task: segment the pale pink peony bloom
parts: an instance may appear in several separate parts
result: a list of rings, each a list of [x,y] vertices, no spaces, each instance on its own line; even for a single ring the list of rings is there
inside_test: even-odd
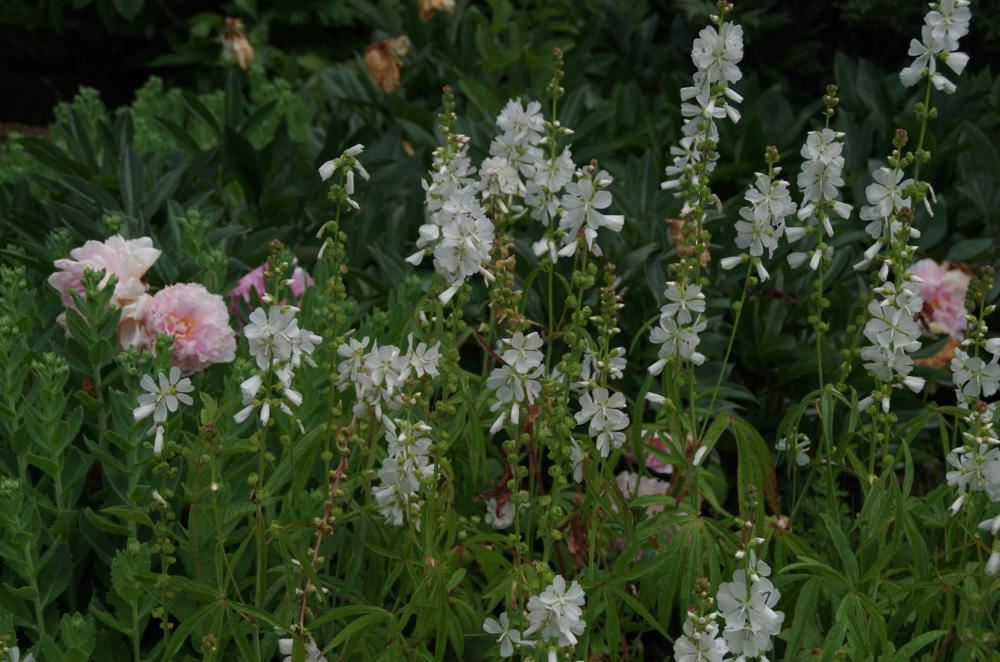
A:
[[[627,502],[635,498],[650,496],[668,496],[671,487],[670,483],[656,478],[641,476],[633,472],[623,470],[616,476],[616,482]],[[646,516],[650,517],[664,510],[664,504],[654,503],[645,507]],[[616,510],[613,504],[611,509]]]
[[[948,268],[946,263],[941,265],[930,259],[923,259],[913,265],[908,272],[921,279],[920,294],[925,303],[923,318],[929,331],[938,334],[947,334],[956,339],[960,340],[964,338],[966,321],[965,297],[970,280],[970,276],[962,270]]]
[[[227,363],[234,360],[236,347],[235,333],[229,324],[229,315],[222,297],[209,291],[200,284],[188,283],[168,286],[154,295],[146,305],[145,316],[145,329],[151,344],[160,332],[173,336],[172,363],[187,374],[203,369],[214,363]]]
[[[234,289],[230,291],[228,295],[231,303],[231,310],[235,313],[238,309],[238,303],[240,299],[251,305],[251,291],[255,291],[258,297],[263,297],[266,291],[265,278],[267,270],[266,263],[249,272],[241,278]],[[303,268],[296,266],[293,272],[290,287],[292,294],[296,299],[301,298],[305,290],[313,285],[313,279]]]
[[[147,286],[143,279],[145,274],[161,254],[147,237],[127,241],[120,235],[115,235],[102,242],[91,240],[70,252],[71,259],[61,259],[53,262],[58,271],[50,275],[48,283],[61,293],[63,304],[69,308],[75,307],[71,292],[75,291],[82,296],[84,292],[81,280],[86,269],[105,273],[101,283],[103,289],[112,275],[118,277],[111,303],[122,309],[118,334],[119,348],[125,349],[146,343],[142,321],[145,306],[149,298],[146,292]],[[65,324],[65,315],[60,315],[60,323]]]

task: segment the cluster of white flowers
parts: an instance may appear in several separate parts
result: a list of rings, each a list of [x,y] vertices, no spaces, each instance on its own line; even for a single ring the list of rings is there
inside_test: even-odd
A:
[[[365,416],[370,407],[378,418],[384,418],[385,412],[398,410],[401,405],[399,397],[402,385],[412,376],[419,378],[438,376],[438,365],[441,357],[439,341],[429,347],[423,340],[414,345],[412,333],[408,338],[407,352],[394,345],[379,345],[375,342],[370,351],[366,351],[371,341],[368,336],[360,340],[350,338],[338,347],[337,352],[341,359],[339,366],[338,390],[344,391],[353,385],[356,396],[354,411],[355,416]]]
[[[810,131],[800,153],[804,161],[796,182],[802,193],[802,204],[797,212],[800,221],[820,220],[826,238],[832,237],[834,232],[829,211],[844,219],[850,218],[852,206],[839,200],[838,188],[844,185],[842,173],[845,163],[842,153],[844,145],[842,141],[845,134],[826,128],[818,131]],[[813,271],[817,270],[821,257],[832,257],[833,249],[828,246],[822,251],[818,246],[810,251],[793,252],[787,256],[788,264],[795,269],[807,262]],[[788,242],[793,243],[805,235],[805,228],[789,228],[785,231]]]
[[[539,379],[545,370],[542,364],[544,356],[540,349],[544,343],[536,331],[526,335],[517,331],[508,339],[502,340],[499,349],[504,365],[494,368],[487,380],[487,386],[495,392],[496,399],[490,407],[491,412],[500,412],[490,429],[490,435],[496,434],[508,420],[515,425],[519,424],[521,406],[525,401],[529,405],[533,404],[541,389]]]
[[[153,451],[158,455],[163,451],[165,424],[169,414],[177,411],[180,404],[189,405],[193,404],[193,400],[189,394],[195,390],[191,381],[188,377],[181,378],[181,370],[177,367],[172,367],[168,375],[160,372],[156,380],[150,375],[143,375],[139,384],[146,392],[138,396],[138,406],[133,411],[134,420],[139,421],[152,415],[154,423],[148,430],[148,435],[155,435]]]
[[[590,391],[583,393],[579,398],[580,410],[574,415],[577,425],[589,424],[588,433],[595,443],[601,457],[608,458],[611,448],[618,449],[625,443],[625,431],[629,424],[629,418],[624,410],[627,404],[625,396],[620,392],[611,393],[607,388],[597,387]]]
[[[577,645],[577,637],[583,633],[587,622],[582,618],[586,597],[584,591],[575,579],[569,586],[561,575],[556,575],[543,592],[530,598],[527,604],[527,612],[524,616],[529,625],[523,632],[513,626],[506,611],[498,619],[486,618],[482,629],[489,634],[497,635],[497,642],[500,646],[500,658],[508,658],[514,654],[514,647],[533,647],[546,644],[550,646],[548,659],[557,660],[557,650]],[[539,638],[531,640],[524,638],[537,633]]]
[[[657,361],[649,367],[649,373],[654,376],[659,375],[669,360],[676,359],[690,360],[694,365],[701,365],[705,360],[705,356],[696,350],[700,340],[699,334],[706,328],[706,322],[701,318],[706,309],[705,296],[698,285],[692,284],[684,285],[669,281],[664,292],[667,303],[661,307],[658,325],[651,330],[650,341],[659,346]]]
[[[559,223],[559,230],[564,233],[563,246],[558,252],[559,256],[565,257],[574,255],[577,247],[577,237],[582,233],[588,250],[599,257],[602,253],[599,246],[595,243],[598,229],[603,227],[613,232],[620,232],[624,223],[624,216],[603,213],[612,203],[611,193],[605,190],[614,180],[605,170],[598,170],[592,164],[576,171],[576,180],[566,186],[566,193],[561,197],[560,205],[562,212]]]
[[[682,113],[685,118],[682,130],[683,136],[677,146],[671,147],[672,164],[666,168],[667,180],[660,186],[665,190],[683,189],[693,185],[703,185],[698,170],[704,168],[705,177],[713,171],[718,157],[716,151],[706,148],[718,141],[718,129],[714,120],[728,117],[734,124],[740,120],[740,114],[730,103],[739,103],[743,98],[729,86],[741,80],[743,74],[737,66],[743,57],[743,27],[730,22],[722,22],[718,30],[710,25],[702,29],[692,48],[692,60],[697,69],[693,77],[693,85],[681,89]],[[685,216],[691,211],[686,204],[680,215]]]
[[[780,237],[786,232],[785,219],[796,212],[797,205],[791,198],[788,181],[774,178],[781,172],[781,167],[773,167],[770,174],[757,173],[753,184],[748,187],[744,197],[748,205],[740,209],[741,220],[734,224],[737,232],[736,241],[737,248],[748,251],[760,280],[765,281],[770,277],[760,258],[767,248],[769,258],[773,257],[773,253],[777,248]],[[747,254],[741,256],[725,258],[721,262],[722,269],[730,269],[748,260]],[[793,236],[801,236],[797,231],[793,230]]]
[[[741,658],[757,658],[773,648],[772,638],[780,633],[784,617],[783,612],[773,610],[780,598],[780,592],[768,578],[772,569],[765,563],[758,559],[753,551],[746,552],[740,551],[736,556],[747,559],[746,567],[735,571],[731,582],[721,584],[716,599],[720,615],[725,622],[723,637],[730,652]]]
[[[931,11],[926,14],[920,40],[912,39],[907,53],[916,59],[899,73],[901,83],[907,87],[911,87],[927,76],[935,88],[949,94],[956,90],[956,86],[938,70],[938,59],[957,75],[961,75],[967,64],[970,56],[958,51],[960,38],[968,34],[971,17],[970,0],[940,0],[940,2],[930,3]]]
[[[432,254],[436,271],[444,276],[449,287],[439,296],[443,303],[448,302],[469,277],[480,274],[490,282],[493,277],[483,265],[488,262],[494,235],[494,227],[478,197],[481,188],[474,178],[476,171],[468,156],[468,137],[453,133],[447,144],[435,150],[430,181],[424,180],[425,200],[430,222],[420,226],[416,252],[406,259],[412,264],[419,265],[428,253]]]
[[[701,616],[689,610],[683,626],[683,635],[678,637],[674,645],[674,659],[678,662],[722,662],[726,657],[729,651],[725,640],[719,637],[720,632],[716,620],[718,613],[712,613]]]
[[[854,270],[862,270],[871,265],[884,247],[889,246],[893,238],[899,234],[903,226],[898,217],[901,211],[911,209],[912,199],[903,193],[915,182],[910,178],[904,179],[904,172],[899,166],[895,168],[881,167],[872,173],[874,182],[866,187],[866,197],[869,204],[861,208],[859,217],[867,222],[866,231],[875,242],[864,251],[864,258],[854,266]],[[886,258],[882,262],[880,273],[882,280],[887,280],[891,261]],[[917,238],[921,234],[914,228],[910,228],[910,237]],[[927,210],[931,212],[929,201]]]
[[[581,369],[580,380],[570,387],[573,388],[589,389],[598,385],[598,380],[605,376],[612,381],[622,379],[627,363],[625,347],[615,347],[610,349],[607,360],[603,360],[589,346],[584,352],[581,363]]]
[[[355,194],[355,184],[354,173],[357,172],[365,181],[369,180],[369,174],[357,158],[364,151],[364,145],[356,144],[343,152],[338,158],[324,162],[318,169],[321,180],[326,181],[332,177],[337,170],[341,170],[344,174],[345,180],[344,188],[345,200],[350,207],[356,210],[360,210],[360,206],[350,197]]]
[[[951,508],[953,514],[960,510],[970,492],[984,492],[992,502],[1000,502],[1000,441],[996,429],[996,402],[988,404],[984,400],[996,394],[1000,385],[1000,338],[986,338],[989,330],[983,318],[995,313],[996,307],[991,305],[985,308],[981,319],[968,315],[967,336],[962,342],[961,348],[956,349],[951,364],[953,380],[955,385],[957,405],[965,411],[964,422],[963,443],[948,454],[947,460],[953,469],[946,474],[947,483],[959,493]],[[991,355],[990,360],[984,360],[983,355]]]
[[[243,408],[233,417],[238,424],[244,421],[258,408],[261,425],[267,425],[270,419],[271,407],[275,404],[281,412],[289,416],[295,416],[290,406],[300,406],[303,400],[301,393],[292,388],[294,373],[303,363],[315,367],[311,356],[323,338],[305,328],[299,327],[296,315],[298,308],[286,305],[271,305],[268,311],[259,307],[251,313],[248,325],[244,327],[244,334],[248,341],[250,352],[260,370],[240,384]],[[262,386],[271,390],[259,398]],[[278,392],[279,398],[271,399],[272,392]],[[276,384],[270,377],[276,378]]]
[[[861,354],[865,367],[878,381],[906,387],[916,394],[924,387],[925,379],[911,375],[915,363],[909,355],[920,348],[920,329],[913,317],[923,309],[923,300],[911,274],[905,274],[902,286],[898,287],[890,280],[874,290],[877,298],[869,302],[868,309],[870,316],[863,330],[865,336],[871,344],[862,348]],[[866,409],[873,403],[870,395],[861,402],[861,409]],[[885,412],[889,412],[890,402],[884,396],[881,405]]]
[[[379,511],[388,523],[398,527],[410,519],[419,530],[420,497],[419,492],[422,484],[434,475],[434,465],[428,457],[432,441],[428,435],[432,428],[422,421],[414,423],[402,419],[394,421],[385,420],[385,434],[388,444],[388,452],[378,472],[379,484],[371,488]]]

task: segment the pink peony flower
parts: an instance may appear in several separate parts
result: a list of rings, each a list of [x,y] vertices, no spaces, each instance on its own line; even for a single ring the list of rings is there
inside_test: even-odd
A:
[[[663,455],[667,454],[667,448],[660,436],[654,433],[651,433],[644,437],[644,445],[647,449],[645,461],[647,469],[653,472],[661,474],[672,474],[673,470],[672,465],[666,462]]]
[[[970,276],[962,270],[948,268],[947,263],[940,264],[930,259],[924,259],[911,266],[908,272],[921,279],[920,293],[925,303],[923,318],[930,332],[940,334],[947,334],[958,340],[964,339],[966,319],[965,297],[970,280]]]
[[[84,293],[81,281],[84,270],[103,271],[105,275],[100,284],[103,289],[112,275],[118,277],[111,303],[122,309],[118,333],[119,348],[125,349],[145,343],[142,320],[144,310],[149,297],[146,293],[147,286],[143,279],[145,274],[162,252],[153,247],[152,240],[147,237],[126,241],[121,235],[115,235],[102,242],[92,240],[71,251],[71,259],[61,259],[53,262],[58,271],[50,275],[48,283],[60,292],[65,306],[73,309],[75,305],[70,292]],[[60,323],[65,325],[65,315],[60,315]]]
[[[234,289],[229,292],[231,303],[230,307],[234,314],[238,309],[238,303],[240,298],[248,304],[251,304],[251,291],[255,291],[258,297],[263,297],[266,289],[265,282],[265,277],[267,270],[266,263],[249,272],[241,278]],[[301,297],[307,288],[312,286],[314,280],[303,268],[296,266],[294,270],[290,287],[293,296],[297,299]]]
[[[172,363],[187,374],[203,369],[214,363],[226,363],[235,360],[236,336],[229,324],[229,315],[222,297],[211,293],[201,284],[188,283],[168,286],[154,295],[146,305],[145,314],[145,331],[151,343],[159,332],[173,336]]]

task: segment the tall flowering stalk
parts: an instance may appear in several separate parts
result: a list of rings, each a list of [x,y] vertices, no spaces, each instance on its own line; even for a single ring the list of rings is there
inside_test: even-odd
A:
[[[866,230],[874,241],[864,253],[864,259],[855,265],[856,271],[878,266],[867,307],[869,315],[862,332],[869,343],[859,352],[865,367],[876,382],[876,389],[858,404],[862,410],[869,409],[873,416],[871,435],[873,451],[869,460],[869,471],[874,469],[874,448],[881,440],[888,449],[894,418],[890,411],[892,389],[905,387],[916,393],[923,389],[925,379],[912,375],[914,363],[910,355],[921,347],[919,328],[912,319],[924,308],[915,276],[909,270],[915,249],[909,242],[921,234],[913,225],[915,203],[921,203],[933,217],[934,190],[929,183],[920,179],[921,166],[930,161],[931,155],[924,147],[928,122],[938,114],[930,105],[932,88],[951,94],[957,88],[937,70],[937,61],[942,61],[956,73],[961,73],[969,58],[957,51],[959,38],[967,33],[971,14],[964,0],[946,0],[931,5],[932,9],[925,17],[921,41],[911,40],[909,54],[916,59],[900,73],[900,81],[908,88],[927,78],[924,100],[913,107],[921,128],[913,151],[905,150],[910,138],[904,130],[898,129],[893,139],[894,149],[887,159],[888,164],[873,172],[873,182],[865,190],[868,205],[861,209],[860,217],[868,222]],[[905,176],[912,166],[912,177]],[[871,407],[880,403],[880,411]]]
[[[738,65],[743,57],[743,27],[725,19],[733,8],[731,3],[721,0],[717,4],[720,13],[711,16],[712,24],[702,29],[693,44],[691,57],[696,68],[691,85],[681,89],[682,114],[685,118],[680,143],[669,150],[674,160],[666,169],[667,180],[660,185],[684,201],[672,233],[678,240],[678,261],[670,266],[671,277],[665,293],[669,302],[662,307],[658,326],[651,332],[650,341],[659,346],[658,359],[649,369],[650,375],[661,375],[661,395],[652,394],[649,400],[676,408],[680,406],[683,385],[677,383],[676,376],[686,374],[691,421],[684,423],[692,436],[698,436],[694,368],[706,359],[697,349],[701,333],[705,328],[701,271],[709,262],[709,234],[704,225],[711,207],[721,208],[721,203],[709,186],[719,155],[716,147],[719,139],[717,120],[739,121],[741,115],[734,105],[743,99],[731,86],[743,78]],[[697,464],[704,458],[696,453]]]

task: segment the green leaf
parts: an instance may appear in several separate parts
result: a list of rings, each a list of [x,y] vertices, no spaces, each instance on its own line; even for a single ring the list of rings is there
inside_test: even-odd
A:
[[[127,21],[132,22],[139,14],[142,10],[144,5],[144,0],[114,0],[114,6],[119,15]]]
[[[851,549],[849,542],[837,522],[828,513],[820,513],[836,550],[838,554],[847,577],[852,586],[857,583],[859,576],[859,569],[857,561]]]
[[[919,650],[947,634],[947,630],[933,630],[919,635],[914,638],[895,652],[893,660],[901,660],[912,659]],[[886,656],[885,659],[890,659]]]

